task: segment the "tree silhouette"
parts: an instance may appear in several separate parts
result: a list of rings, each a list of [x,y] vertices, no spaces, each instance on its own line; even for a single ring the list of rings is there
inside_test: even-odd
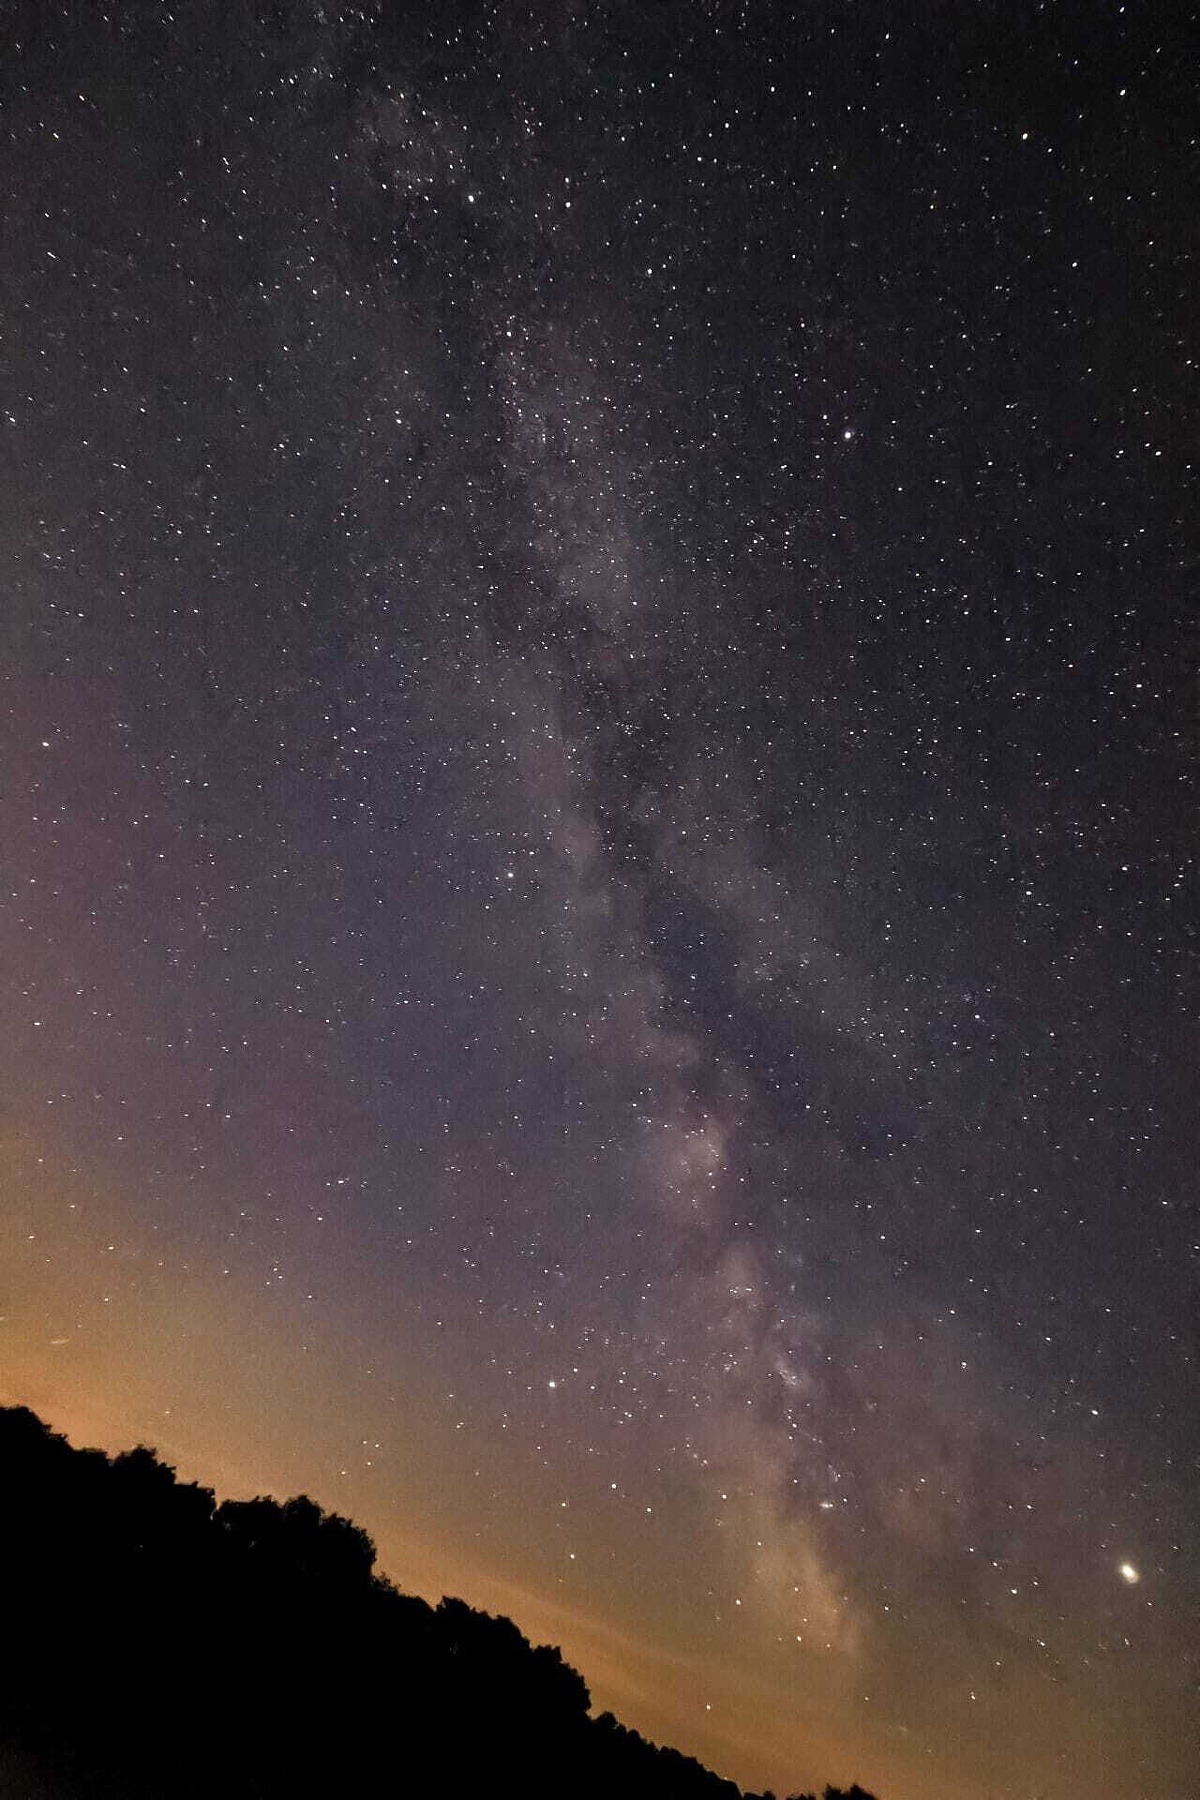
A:
[[[533,1648],[513,1623],[446,1598],[436,1608],[398,1591],[374,1572],[375,1547],[358,1526],[305,1498],[216,1502],[209,1489],[185,1483],[144,1446],[113,1457],[72,1447],[25,1408],[0,1408],[0,1587],[6,1612],[0,1642],[0,1790],[44,1800],[325,1800],[335,1795],[482,1797],[502,1787],[531,1800],[743,1800],[738,1788],[674,1749],[656,1747],[606,1713],[592,1719],[587,1685],[554,1647]],[[826,1790],[825,1800],[871,1800],[858,1787]]]

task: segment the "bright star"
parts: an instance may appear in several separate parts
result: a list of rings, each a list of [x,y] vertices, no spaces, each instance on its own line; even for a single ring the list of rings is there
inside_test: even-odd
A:
[[[1135,1566],[1126,1561],[1119,1564],[1119,1572],[1123,1580],[1130,1585],[1140,1582],[1140,1574]]]

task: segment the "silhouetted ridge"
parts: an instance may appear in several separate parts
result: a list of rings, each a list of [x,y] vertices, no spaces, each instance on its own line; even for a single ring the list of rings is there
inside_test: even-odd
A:
[[[436,1607],[401,1593],[374,1573],[375,1548],[364,1531],[306,1498],[217,1503],[209,1489],[177,1482],[172,1470],[144,1447],[113,1457],[72,1447],[26,1408],[0,1408],[0,1588],[5,1608],[0,1650],[0,1791],[61,1800],[289,1800],[518,1795],[531,1800],[740,1800],[739,1788],[674,1750],[655,1747],[607,1714],[591,1719],[587,1686],[554,1648],[532,1648],[513,1623],[447,1598]],[[827,1788],[825,1800],[871,1800],[856,1787],[846,1796]]]

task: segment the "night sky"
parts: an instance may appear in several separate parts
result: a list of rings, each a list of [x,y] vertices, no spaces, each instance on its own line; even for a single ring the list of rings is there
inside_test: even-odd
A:
[[[1200,1227],[1195,1216],[1197,607],[1193,254],[1200,166],[1188,9],[1111,4],[546,0],[397,5],[41,2],[0,8],[3,233],[0,532],[0,1394],[111,1450],[141,1441],[225,1494],[307,1492],[366,1526],[399,1585],[503,1611],[582,1669],[597,1706],[755,1786],[860,1781],[890,1800],[1180,1800],[1197,1782]]]

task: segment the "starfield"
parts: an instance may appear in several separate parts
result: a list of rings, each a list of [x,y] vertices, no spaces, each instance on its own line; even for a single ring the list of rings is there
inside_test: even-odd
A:
[[[1100,0],[362,0],[0,0],[0,1399],[113,1456],[143,1443],[222,1506],[299,1496],[370,1535],[381,1575],[442,1618],[409,1698],[441,1668],[445,1594],[560,1652],[600,1714],[756,1793],[862,1786],[890,1800],[1177,1800],[1196,1790],[1200,1593],[1196,1048],[1198,588],[1195,35],[1185,7]],[[289,1669],[288,1780],[340,1765],[306,1759],[325,1690],[362,1694],[354,1753],[391,1758],[392,1705],[352,1644],[282,1631],[265,1657],[245,1614],[224,1642],[223,1718]],[[146,1656],[145,1731],[168,1730],[170,1670]],[[446,1755],[482,1757],[492,1725],[446,1730]],[[105,1694],[117,1679],[98,1616],[85,1653]],[[43,1646],[81,1696],[83,1639]],[[433,1731],[441,1700],[403,1714]],[[161,1630],[186,1630],[164,1591]]]

